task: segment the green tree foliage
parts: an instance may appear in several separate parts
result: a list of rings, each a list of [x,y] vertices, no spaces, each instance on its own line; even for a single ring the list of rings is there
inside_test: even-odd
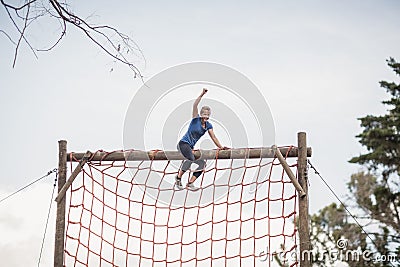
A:
[[[347,213],[342,205],[338,206],[336,203],[332,203],[321,210],[318,214],[314,214],[311,218],[312,226],[311,241],[313,245],[312,260],[315,266],[325,267],[327,263],[334,264],[335,261],[339,260],[346,261],[351,266],[370,266],[367,261],[363,259],[362,254],[355,257],[351,255],[346,255],[346,251],[365,251],[367,248],[366,236],[362,234],[360,227],[356,224],[348,221]]]
[[[362,133],[357,136],[360,139],[359,142],[368,149],[368,153],[352,158],[349,162],[366,165],[371,169],[377,170],[379,167],[383,168],[382,174],[385,180],[392,173],[400,174],[400,145],[400,85],[393,82],[380,81],[380,85],[392,96],[389,100],[381,102],[390,107],[387,114],[380,116],[369,115],[359,119],[361,122],[361,126],[365,128]],[[396,74],[400,76],[400,63],[395,62],[394,58],[390,58],[387,62]]]
[[[367,168],[368,172],[360,172],[352,175],[347,185],[349,191],[350,201],[353,206],[353,213],[361,214],[358,218],[368,233],[368,237],[347,214],[342,206],[332,204],[322,209],[319,213],[312,216],[312,240],[315,247],[326,247],[328,243],[334,246],[339,239],[349,240],[347,250],[371,250],[375,256],[384,255],[396,255],[400,260],[400,85],[393,82],[381,81],[380,86],[385,89],[390,96],[390,99],[382,102],[388,109],[386,114],[381,116],[369,115],[359,119],[364,130],[357,137],[362,145],[367,149],[366,153],[352,158],[349,162],[359,164]],[[361,260],[355,261],[346,261],[351,266],[396,266],[393,262],[385,261],[365,261]],[[400,77],[400,64],[391,57],[387,62],[389,67]],[[323,266],[321,261],[315,261],[318,265]]]

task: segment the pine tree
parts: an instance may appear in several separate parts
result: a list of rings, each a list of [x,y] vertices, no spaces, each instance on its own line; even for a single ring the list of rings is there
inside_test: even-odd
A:
[[[385,89],[391,98],[381,103],[389,107],[387,114],[379,116],[369,115],[359,119],[364,130],[357,137],[362,145],[367,149],[366,153],[352,158],[349,162],[359,164],[365,167],[367,171],[353,174],[348,184],[349,196],[355,206],[354,213],[362,213],[361,220],[366,226],[368,236],[364,233],[360,229],[345,213],[342,206],[337,207],[335,203],[324,208],[317,214],[312,216],[312,238],[316,245],[326,242],[336,243],[340,238],[346,238],[352,249],[370,250],[377,255],[396,255],[398,260],[400,259],[400,129],[400,85],[393,82],[381,81],[380,86]],[[368,261],[348,261],[349,266],[394,266],[393,262],[385,261],[380,262]],[[387,62],[389,67],[400,77],[400,64],[391,57]],[[321,241],[321,232],[325,233]]]

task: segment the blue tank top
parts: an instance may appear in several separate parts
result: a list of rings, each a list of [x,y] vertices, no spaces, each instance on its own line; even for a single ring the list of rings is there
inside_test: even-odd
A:
[[[198,140],[210,129],[214,128],[213,127],[211,123],[207,121],[205,123],[205,128],[202,127],[201,122],[201,118],[198,114],[198,116],[192,119],[189,126],[188,130],[184,136],[182,137],[181,141],[188,143],[192,149],[193,149]]]

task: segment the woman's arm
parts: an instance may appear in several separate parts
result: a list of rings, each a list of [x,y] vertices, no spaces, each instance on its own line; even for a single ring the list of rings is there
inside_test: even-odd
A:
[[[193,105],[192,118],[194,118],[198,116],[198,105],[201,100],[201,98],[206,94],[208,90],[205,88],[203,88],[203,90],[199,97],[196,99]]]
[[[220,149],[228,149],[228,148],[221,145],[218,139],[215,135],[213,131],[213,129],[209,129],[208,132],[215,145]]]

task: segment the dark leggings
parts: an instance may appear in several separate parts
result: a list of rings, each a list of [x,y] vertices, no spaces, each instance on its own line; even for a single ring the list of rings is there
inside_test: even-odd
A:
[[[196,160],[192,151],[192,149],[188,143],[181,141],[180,141],[177,146],[178,150],[187,160],[183,162],[181,170],[185,172],[189,169],[192,163],[198,164],[198,168],[196,170],[193,174],[197,179],[200,176],[205,165],[205,160],[200,159]]]

